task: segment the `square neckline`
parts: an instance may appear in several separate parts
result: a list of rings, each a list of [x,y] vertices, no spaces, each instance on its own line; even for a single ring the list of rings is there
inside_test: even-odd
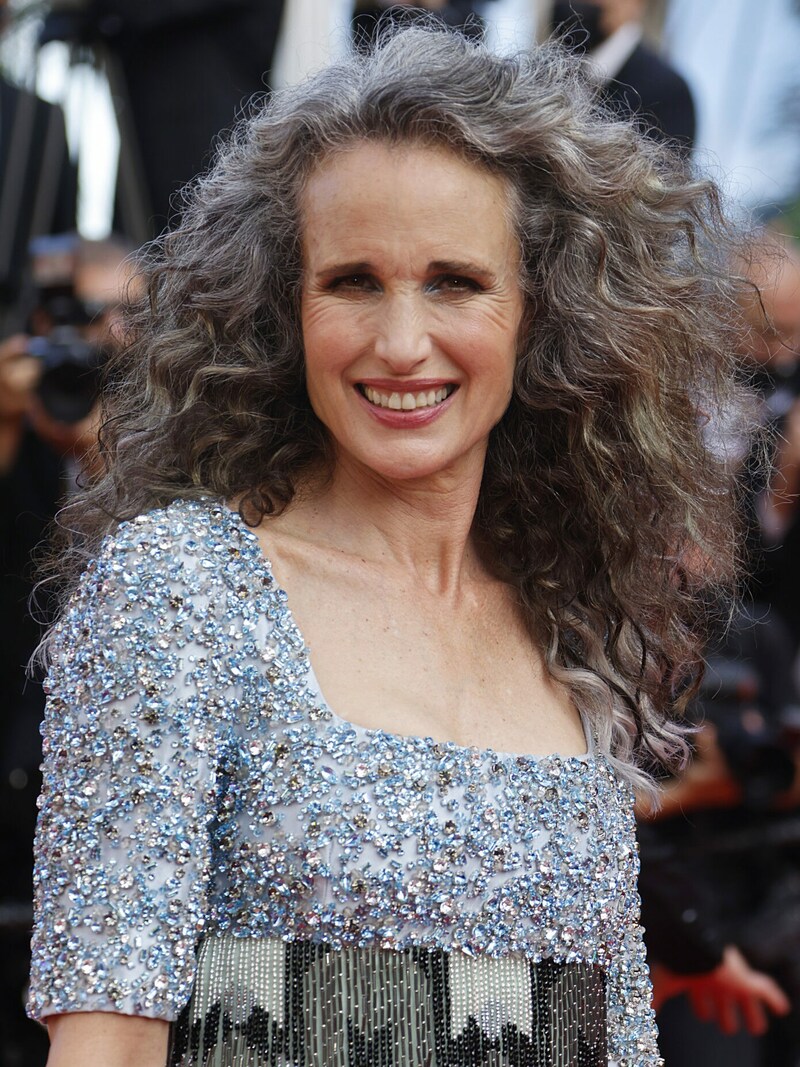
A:
[[[596,744],[590,722],[584,712],[578,709],[587,750],[578,754],[546,753],[542,754],[512,752],[474,745],[465,745],[453,740],[440,740],[428,735],[403,733],[365,725],[348,720],[337,713],[324,695],[312,663],[309,646],[292,610],[288,594],[277,578],[271,561],[254,530],[246,524],[238,511],[232,509],[222,500],[218,504],[227,512],[234,527],[244,537],[250,548],[255,572],[261,571],[269,577],[272,589],[281,599],[288,624],[302,643],[302,656],[306,683],[331,721],[340,728],[350,730],[368,739],[380,739],[413,746],[437,747],[451,753],[505,763],[512,761],[539,763],[550,761],[585,764],[594,761],[596,754]]]

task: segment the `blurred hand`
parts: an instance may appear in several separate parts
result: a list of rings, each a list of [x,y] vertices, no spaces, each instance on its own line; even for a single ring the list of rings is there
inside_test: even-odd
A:
[[[89,474],[96,474],[99,461],[97,446],[98,433],[101,419],[99,403],[83,420],[70,424],[53,419],[44,408],[36,392],[42,371],[41,362],[28,354],[29,337],[17,334],[0,342],[0,475],[8,472],[15,462],[26,418],[37,435],[59,455],[75,457]]]
[[[28,339],[25,335],[17,334],[3,340],[0,344],[0,474],[6,474],[14,465],[22,438],[25,417],[29,414],[35,395],[35,390],[41,374],[41,363],[27,353]]]
[[[657,962],[651,969],[654,992],[653,1005],[657,1013],[666,1001],[675,996],[685,993],[696,1016],[702,1021],[713,1022],[726,1034],[737,1033],[742,1027],[752,1035],[761,1035],[768,1029],[769,1014],[784,1015],[790,1011],[790,1002],[780,986],[769,976],[752,968],[739,950],[733,944],[725,949],[722,961],[715,970],[699,975],[678,975]]]
[[[27,414],[41,373],[41,364],[37,359],[29,355],[27,348],[29,339],[26,335],[18,334],[0,341],[0,421],[17,420]]]

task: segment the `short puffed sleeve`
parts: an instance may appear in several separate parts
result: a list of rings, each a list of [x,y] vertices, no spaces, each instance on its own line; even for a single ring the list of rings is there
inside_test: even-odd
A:
[[[83,575],[80,586],[52,635],[43,739],[43,783],[35,847],[35,908],[29,1012],[35,1019],[62,1012],[109,1011],[172,1020],[189,1000],[194,974],[196,944],[204,928],[211,859],[210,826],[214,818],[220,767],[225,751],[224,709],[229,686],[225,637],[226,590],[213,554],[192,529],[191,515],[173,507],[122,525]]]

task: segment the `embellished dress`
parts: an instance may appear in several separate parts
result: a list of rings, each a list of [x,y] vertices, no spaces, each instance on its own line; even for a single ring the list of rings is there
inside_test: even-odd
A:
[[[215,501],[180,501],[123,524],[105,542],[54,634],[44,737],[44,783],[36,845],[36,911],[29,1009],[35,1019],[62,1012],[109,1011],[169,1020],[171,1067],[653,1067],[660,1064],[639,915],[632,795],[598,750],[579,757],[535,757],[483,750],[351,725],[326,705],[311,667],[306,646],[256,537],[233,512]]]

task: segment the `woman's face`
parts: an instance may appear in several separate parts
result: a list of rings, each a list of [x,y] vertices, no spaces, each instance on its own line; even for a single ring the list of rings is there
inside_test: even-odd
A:
[[[438,148],[363,143],[325,160],[310,177],[304,195],[302,322],[308,393],[314,410],[334,440],[338,464],[353,463],[389,480],[421,479],[449,471],[461,476],[482,469],[489,432],[502,416],[510,400],[523,298],[518,279],[520,250],[509,222],[508,192],[503,180]]]

